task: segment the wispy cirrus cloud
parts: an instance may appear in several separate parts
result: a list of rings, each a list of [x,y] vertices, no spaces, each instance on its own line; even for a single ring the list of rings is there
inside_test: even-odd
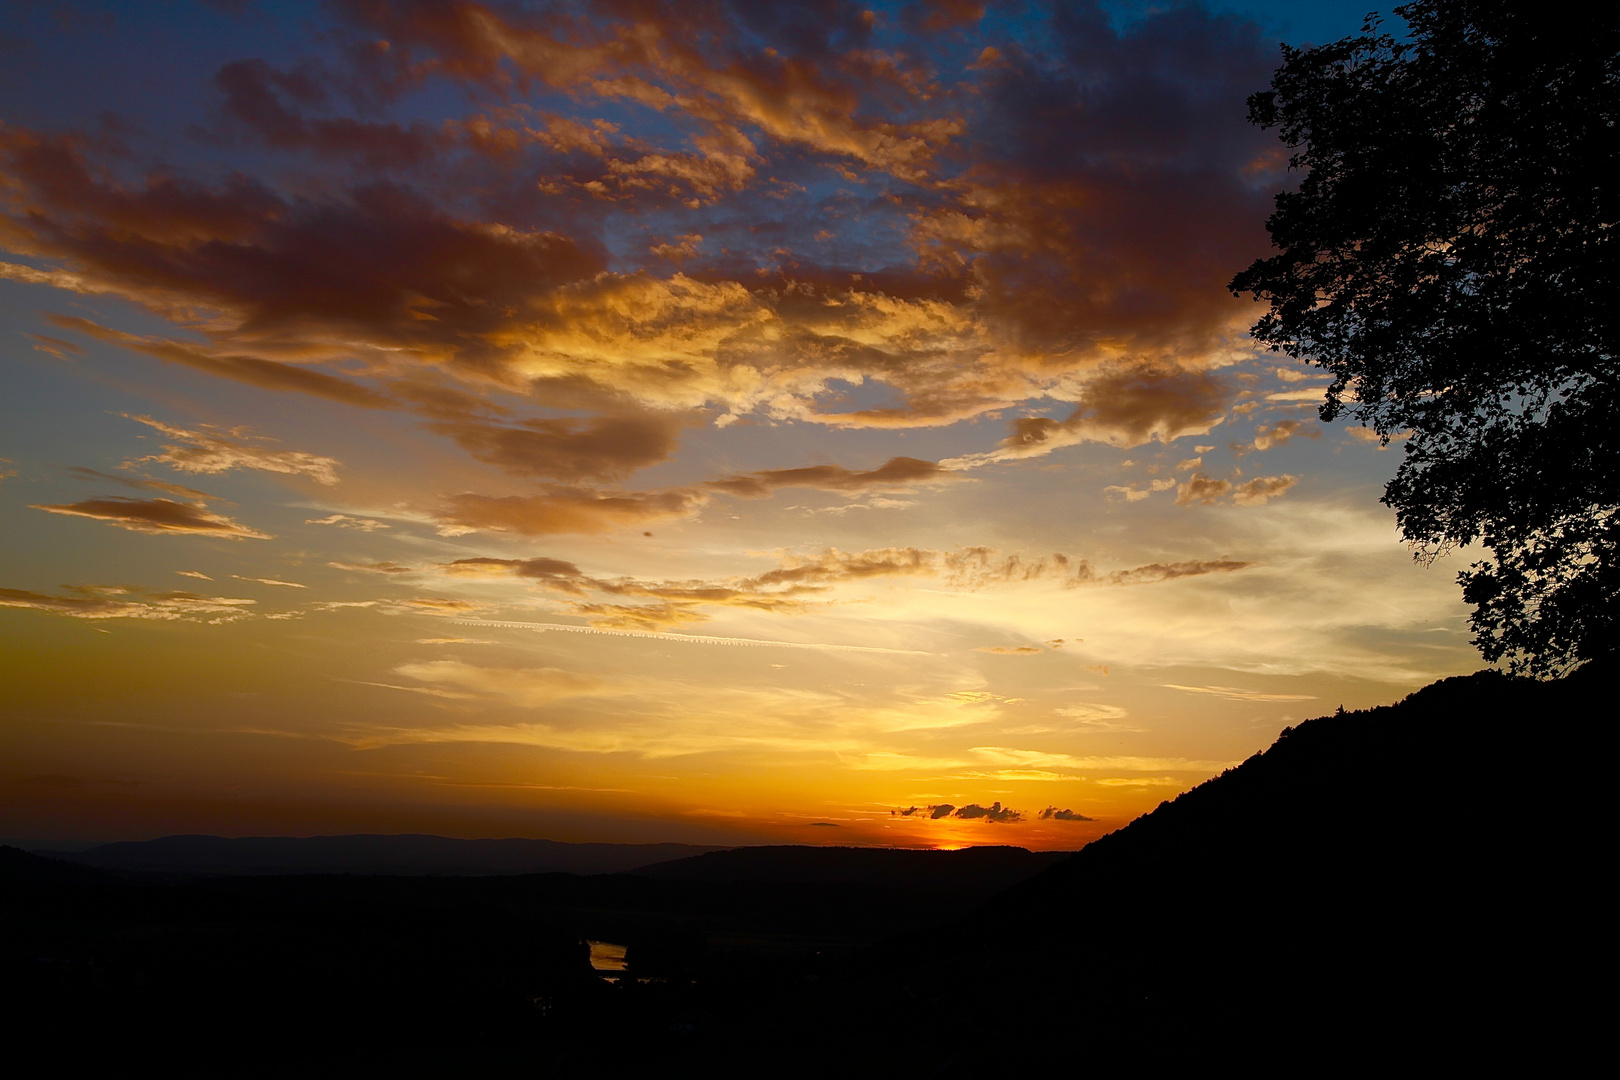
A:
[[[591,575],[572,562],[543,556],[528,558],[469,557],[438,565],[435,570],[453,577],[515,578],[577,600],[570,609],[595,625],[626,628],[659,629],[705,621],[704,607],[736,607],[785,613],[798,612],[838,587],[878,579],[934,578],[950,588],[968,590],[1004,587],[1033,582],[1049,582],[1062,588],[1142,586],[1185,578],[1242,571],[1254,564],[1237,560],[1192,560],[1175,563],[1155,563],[1100,574],[1088,560],[1057,553],[1036,557],[976,546],[955,549],[881,548],[852,553],[830,548],[812,556],[782,552],[777,568],[723,579],[671,581]],[[978,651],[1023,654],[1041,652],[1037,647],[994,647]],[[343,568],[395,572],[407,569],[343,564]],[[625,599],[654,601],[640,606],[617,602]],[[615,598],[614,602],[589,601],[592,595]],[[1060,647],[1063,639],[1054,639],[1050,647]]]
[[[236,540],[251,539],[270,540],[272,536],[207,510],[205,504],[198,502],[180,502],[166,498],[138,499],[114,496],[62,504],[30,504],[32,508],[55,514],[82,517],[103,521],[132,531],[162,535],[194,535]]]
[[[234,579],[271,586],[303,589],[308,587],[299,583],[269,578],[255,577],[233,574]]]
[[[1316,700],[1315,695],[1270,693],[1226,686],[1197,686],[1178,684],[1162,684],[1166,687],[1188,693],[1211,695],[1231,700],[1279,702]]]
[[[251,599],[203,596],[187,592],[148,592],[121,586],[83,586],[61,594],[48,594],[25,590],[0,588],[0,607],[26,608],[74,618],[91,620],[124,619],[171,621],[230,622],[250,616],[249,608],[257,602]]]
[[[172,426],[145,416],[124,414],[129,418],[151,427],[175,442],[164,446],[161,454],[149,455],[124,464],[127,469],[148,462],[163,464],[187,473],[217,474],[240,468],[292,475],[304,475],[324,486],[338,483],[336,459],[300,451],[275,450],[261,444],[270,440],[262,436],[253,436],[243,427],[220,429],[204,424],[201,430],[188,430]]]
[[[433,686],[450,686],[479,695],[498,699],[522,707],[537,707],[565,698],[601,692],[609,687],[598,678],[554,668],[481,667],[454,660],[438,660],[401,665],[395,669],[397,673]]]
[[[358,517],[340,513],[335,513],[323,518],[313,519],[306,519],[305,524],[324,525],[353,530],[368,532],[391,528],[388,524],[375,519]]]

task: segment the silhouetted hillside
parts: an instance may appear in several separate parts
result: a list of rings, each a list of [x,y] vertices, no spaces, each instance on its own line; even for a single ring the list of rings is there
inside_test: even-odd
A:
[[[0,846],[0,884],[11,886],[59,885],[64,886],[89,886],[105,883],[108,876],[99,871],[60,860],[31,853],[9,846]]]
[[[0,1005],[19,1031],[105,1073],[161,1058],[169,1075],[844,1076],[967,1076],[1217,1068],[1304,1076],[1356,1070],[1572,1072],[1571,1050],[1594,1037],[1607,953],[1596,902],[1606,836],[1597,810],[1609,673],[1589,668],[1560,683],[1533,683],[1488,673],[1436,683],[1395,706],[1310,720],[1283,734],[1271,748],[1069,857],[1004,848],[943,852],[775,847],[715,852],[618,875],[173,877],[106,873],[0,850]],[[627,945],[629,970],[612,985],[590,972],[586,939]],[[993,881],[1035,874],[982,903]]]
[[[843,847],[759,846],[718,851],[634,870],[635,875],[670,880],[742,883],[752,882],[865,885],[893,888],[949,890],[952,894],[992,894],[1027,879],[1070,856],[1069,852],[1033,852],[1013,846],[983,846],[950,851]]]
[[[181,875],[346,873],[404,875],[440,874],[465,876],[546,873],[602,874],[620,873],[651,864],[724,849],[719,847],[669,843],[655,844],[571,843],[534,839],[460,839],[418,834],[362,835],[308,837],[257,837],[171,836],[149,841],[111,843],[80,852],[36,852],[53,858],[109,870]]]
[[[1556,1035],[1589,1022],[1593,1005],[1580,980],[1597,937],[1598,823],[1595,786],[1586,769],[1609,694],[1608,673],[1590,667],[1559,683],[1535,683],[1488,671],[1435,683],[1393,706],[1314,719],[1287,731],[1269,748],[1004,894],[953,927],[891,943],[866,978],[897,990],[897,1005],[935,1016],[964,985],[1006,987],[1005,1007],[953,1022],[949,1035],[964,1046],[953,1076],[989,1065],[1047,1066],[1072,1061],[1078,1044],[1095,1060],[1207,1061],[1212,1057],[1287,1061],[1306,1073],[1383,1055],[1441,1065],[1469,1058],[1538,1057],[1544,1068],[1564,1051]]]

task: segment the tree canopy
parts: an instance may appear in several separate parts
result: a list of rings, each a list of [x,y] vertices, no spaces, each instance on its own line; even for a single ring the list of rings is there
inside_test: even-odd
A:
[[[1409,30],[1398,39],[1371,16],[1361,35],[1307,50],[1287,47],[1270,89],[1249,98],[1250,121],[1279,131],[1299,185],[1278,195],[1268,228],[1278,252],[1235,276],[1230,288],[1270,303],[1252,333],[1272,348],[1323,366],[1334,376],[1320,415],[1330,421],[1345,411],[1388,441],[1404,438],[1404,457],[1383,498],[1422,560],[1479,541],[1490,555],[1459,574],[1477,644],[1486,658],[1541,676],[1611,652],[1620,641],[1620,373],[1617,369],[1620,305],[1614,225],[1620,214],[1617,102],[1620,98],[1620,16],[1598,5],[1583,17],[1519,1],[1421,0],[1395,9]]]

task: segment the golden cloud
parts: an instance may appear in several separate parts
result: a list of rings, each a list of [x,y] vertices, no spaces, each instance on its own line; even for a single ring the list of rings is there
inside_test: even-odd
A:
[[[124,464],[125,469],[147,461],[165,464],[184,472],[214,474],[242,468],[293,475],[304,475],[324,485],[337,484],[335,468],[338,462],[333,458],[297,451],[274,450],[255,444],[267,441],[265,437],[250,435],[245,427],[221,430],[205,424],[202,431],[190,431],[165,424],[149,417],[125,414],[129,418],[144,424],[177,441],[176,445],[165,445],[162,454],[147,456]]]
[[[0,607],[27,608],[75,618],[95,620],[122,618],[167,621],[181,620],[220,623],[247,617],[252,614],[244,609],[256,603],[250,599],[201,596],[186,592],[146,593],[120,586],[85,586],[71,591],[67,596],[45,594],[24,590],[0,588]]]
[[[1271,498],[1282,496],[1298,482],[1298,477],[1290,474],[1258,477],[1237,484],[1225,479],[1214,479],[1201,472],[1191,476],[1178,487],[1176,505],[1202,504],[1211,506],[1230,494],[1233,503],[1245,506],[1263,505]]]
[[[1236,486],[1233,490],[1233,501],[1240,505],[1264,505],[1270,498],[1282,496],[1297,483],[1299,477],[1289,474],[1275,476],[1257,477]]]
[[[1214,479],[1199,471],[1180,484],[1176,500],[1176,505],[1187,505],[1197,503],[1208,505],[1215,503],[1232,491],[1232,482],[1222,479]]]

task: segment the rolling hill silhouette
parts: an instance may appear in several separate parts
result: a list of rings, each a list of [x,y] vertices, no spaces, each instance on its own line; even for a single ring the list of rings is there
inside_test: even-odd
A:
[[[1553,1066],[1596,1009],[1584,981],[1595,969],[1600,851],[1594,785],[1582,773],[1614,670],[1589,665],[1564,681],[1541,683],[1488,671],[1434,683],[1392,706],[1313,719],[1284,732],[1273,746],[1001,895],[950,927],[887,944],[863,977],[923,1016],[939,1015],[963,987],[1004,987],[1004,1008],[969,1011],[937,1035],[962,1048],[948,1076],[989,1067],[1071,1065],[1081,1044],[1089,1060],[1195,1063],[1230,1054],[1309,1072],[1378,1059],[1447,1065],[1475,1058]]]
[[[1600,725],[1614,668],[1590,665],[1560,682],[1538,683],[1489,672],[1439,682],[1392,706],[1304,721],[1254,757],[1071,856],[1000,847],[951,852],[778,847],[714,851],[613,875],[321,876],[253,876],[192,876],[115,873],[0,849],[0,912],[10,931],[0,952],[7,1011],[23,1029],[111,1069],[155,1038],[194,1055],[171,1072],[262,1075],[257,1062],[308,1076],[384,1067],[395,1076],[473,1069],[480,1075],[937,1076],[1226,1067],[1297,1074],[1493,1066],[1560,1074],[1598,1031],[1608,936],[1598,910],[1605,819],[1599,815]],[[589,970],[585,938],[629,943],[631,976],[609,986]]]
[[[597,874],[620,873],[646,865],[725,849],[715,846],[668,843],[648,844],[570,843],[538,839],[463,839],[417,834],[380,835],[358,834],[309,837],[254,837],[228,838],[200,835],[177,835],[146,841],[116,842],[77,852],[39,851],[39,855],[101,869],[190,876],[215,875],[274,875],[328,873],[473,876],[548,873]]]

